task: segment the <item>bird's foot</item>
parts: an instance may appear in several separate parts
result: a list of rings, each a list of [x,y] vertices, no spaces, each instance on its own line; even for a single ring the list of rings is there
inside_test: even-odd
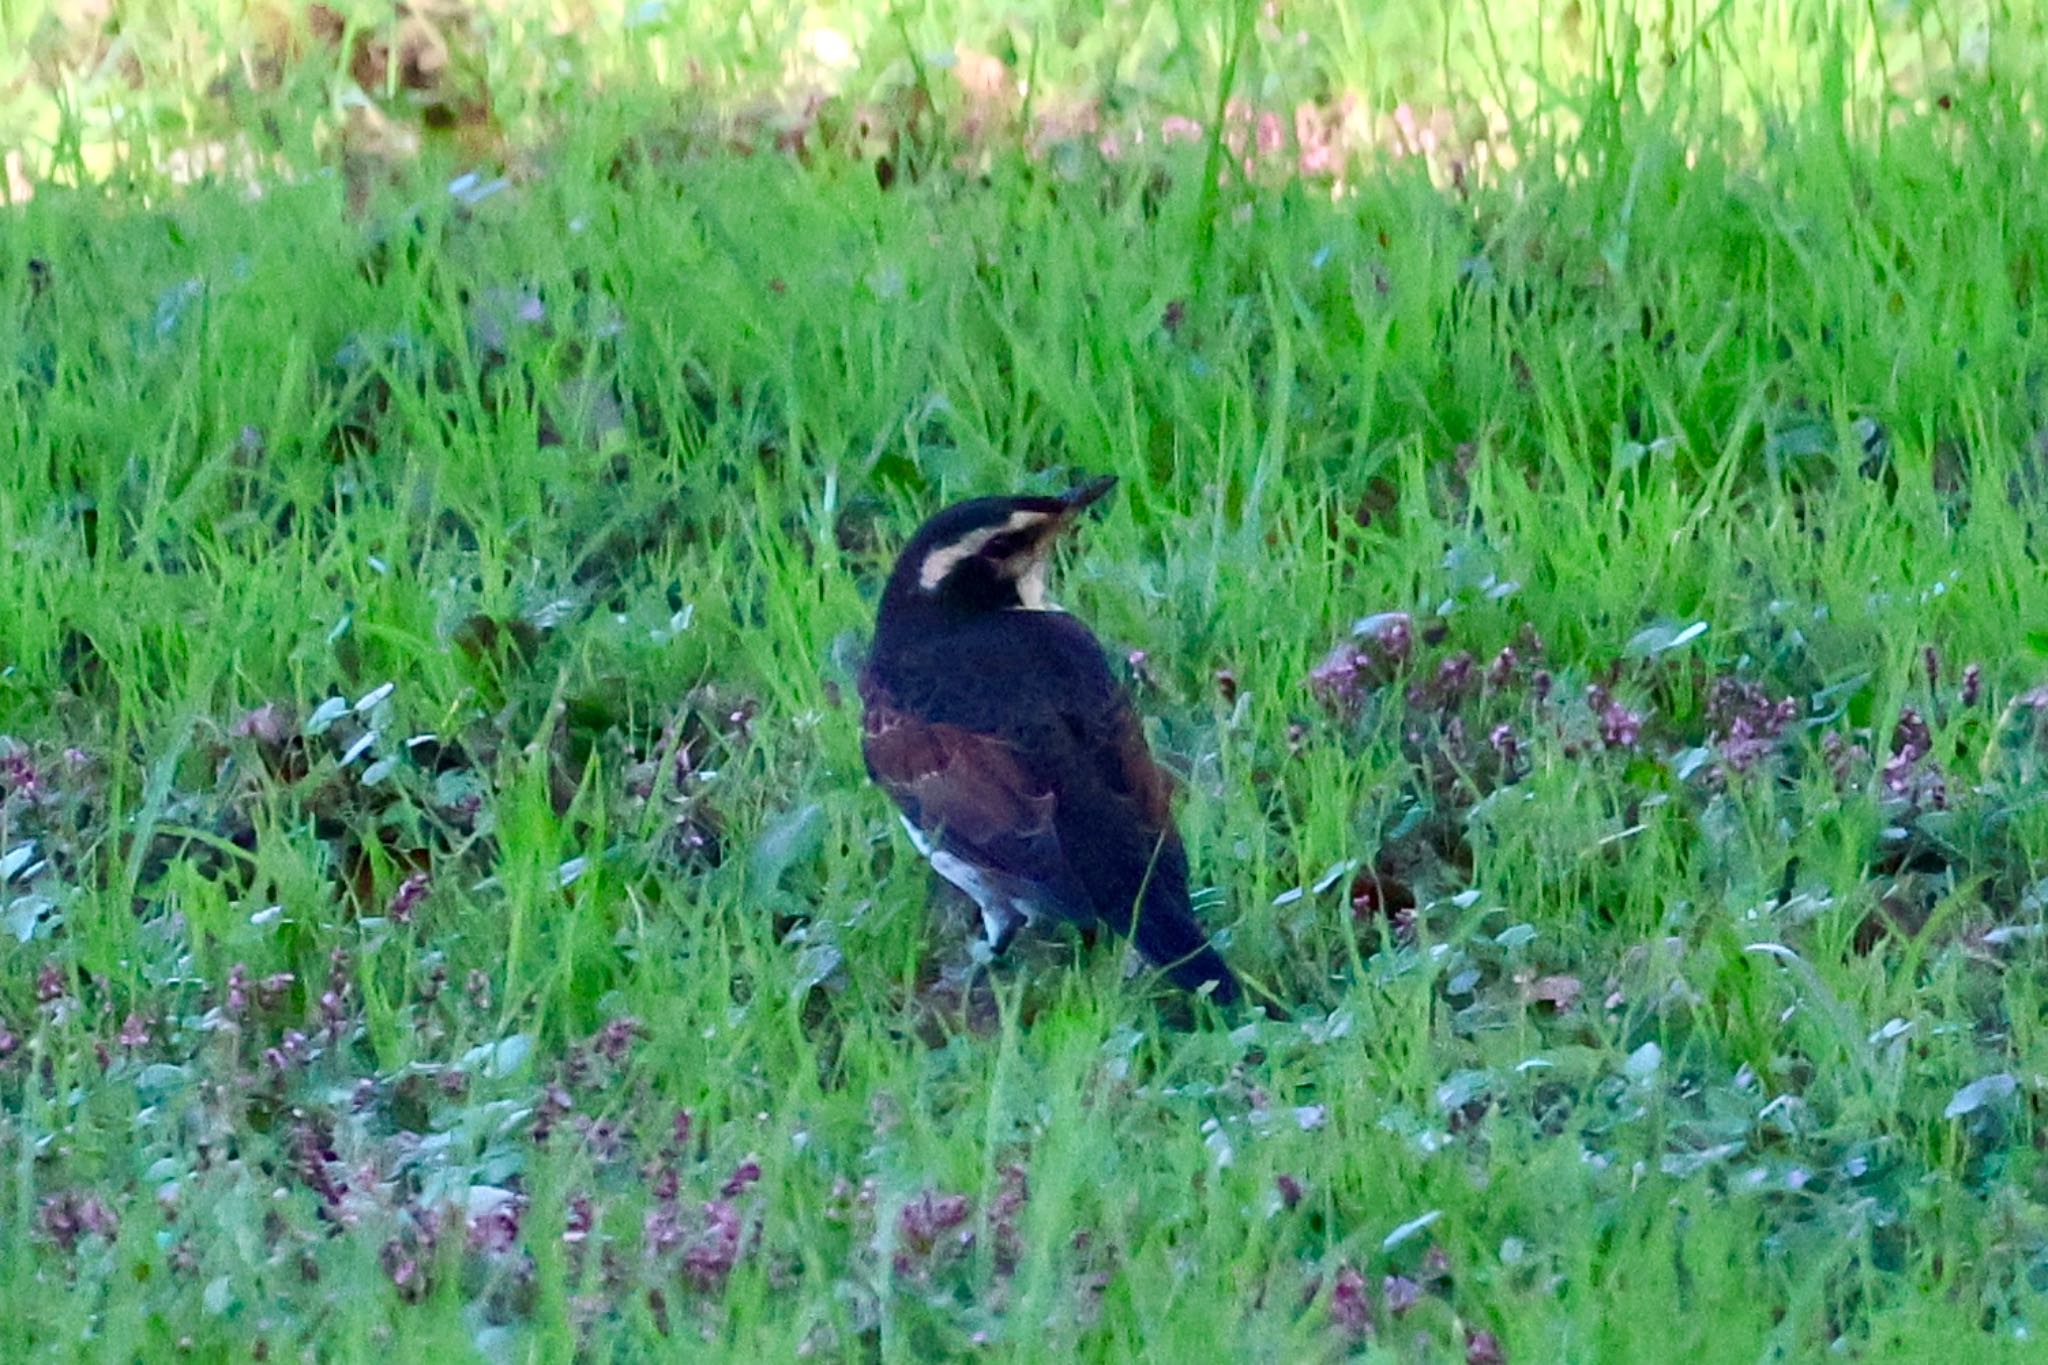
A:
[[[1028,918],[1010,908],[982,906],[981,911],[986,938],[975,942],[974,949],[978,961],[985,961],[1004,954]]]

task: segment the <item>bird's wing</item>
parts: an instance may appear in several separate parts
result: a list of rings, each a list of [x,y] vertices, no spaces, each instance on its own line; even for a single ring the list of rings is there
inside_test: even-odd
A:
[[[1151,755],[1138,715],[1120,694],[1107,705],[1066,711],[1058,720],[1071,744],[1068,774],[1055,815],[1056,828],[1099,913],[1127,933],[1141,900],[1145,908],[1139,921],[1187,916],[1187,859],[1171,815],[1172,780]]]
[[[891,796],[915,826],[953,855],[1008,877],[1022,879],[1038,889],[1048,909],[1084,925],[1096,919],[1093,903],[1068,861],[1056,827],[1057,799],[1050,786],[1034,778],[1004,739],[947,723],[926,721],[877,697],[869,698],[862,748],[870,774]]]
[[[1172,827],[1171,803],[1175,784],[1169,772],[1153,758],[1136,711],[1121,695],[1106,712],[1094,720],[1100,736],[1098,752],[1102,755],[1102,774],[1106,788],[1129,803],[1141,827],[1153,834]]]

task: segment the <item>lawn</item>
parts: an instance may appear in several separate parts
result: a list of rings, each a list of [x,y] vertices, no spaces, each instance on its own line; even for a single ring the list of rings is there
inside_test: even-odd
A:
[[[2048,231],[2048,16],[2027,4],[1443,5],[703,5],[137,6],[120,14],[30,0],[0,23],[0,1357],[26,1359],[1022,1359],[1575,1361],[2033,1358],[2048,1301]],[[1041,933],[971,976],[958,899],[941,890],[862,771],[854,675],[893,550],[947,500],[1121,476],[1059,567],[1056,594],[1107,640],[1180,787],[1199,910],[1234,964],[1291,1015],[1190,1007],[1104,942]]]

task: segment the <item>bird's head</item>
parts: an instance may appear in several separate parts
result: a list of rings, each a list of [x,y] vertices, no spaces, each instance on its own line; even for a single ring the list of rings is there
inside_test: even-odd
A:
[[[900,554],[883,597],[882,618],[933,611],[950,614],[1016,609],[1047,610],[1047,570],[1058,535],[1116,484],[1114,475],[1088,481],[1063,494],[1051,496],[993,496],[957,503],[926,520]]]

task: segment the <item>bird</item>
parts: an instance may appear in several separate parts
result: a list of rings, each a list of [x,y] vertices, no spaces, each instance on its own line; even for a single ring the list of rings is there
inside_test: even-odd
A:
[[[1209,940],[1190,907],[1188,858],[1171,811],[1173,782],[1149,751],[1137,710],[1089,627],[1048,600],[1048,575],[1054,547],[1071,526],[1118,483],[1105,475],[1053,496],[987,496],[953,504],[927,519],[900,551],[881,593],[870,650],[859,675],[865,766],[872,780],[892,798],[913,844],[938,873],[977,903],[991,956],[1003,953],[1023,924],[1046,919],[1119,932],[1174,984],[1226,1006],[1241,998],[1240,981]]]

